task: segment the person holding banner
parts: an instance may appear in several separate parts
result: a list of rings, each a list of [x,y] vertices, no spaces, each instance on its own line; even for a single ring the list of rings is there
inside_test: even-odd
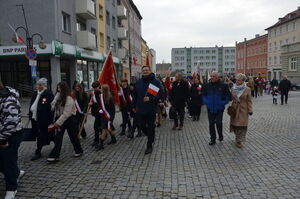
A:
[[[120,134],[121,136],[125,135],[126,127],[127,125],[128,127],[128,132],[131,132],[132,127],[131,124],[129,117],[132,101],[132,97],[130,93],[130,89],[128,85],[128,81],[127,79],[123,79],[122,81],[121,79],[120,96],[120,108],[122,115],[122,131]]]
[[[104,149],[103,143],[107,138],[107,134],[109,133],[111,137],[111,141],[107,145],[114,144],[117,142],[115,137],[114,132],[115,129],[113,125],[113,121],[115,117],[115,106],[112,95],[110,89],[108,85],[104,84],[101,88],[102,93],[101,93],[99,97],[100,101],[100,110],[99,112],[101,116],[101,125],[102,133],[100,139],[99,150]]]
[[[156,114],[158,103],[161,98],[161,86],[159,81],[155,78],[155,74],[151,72],[150,66],[142,66],[142,78],[137,81],[135,87],[133,105],[133,110],[137,115],[142,131],[148,136],[147,147],[145,153],[146,154],[152,153],[155,136],[155,126]]]
[[[100,89],[100,85],[99,81],[96,81],[92,83],[92,85],[93,91],[90,96],[89,104],[91,107],[91,113],[93,117],[95,117],[94,123],[93,128],[94,126],[94,141],[92,145],[94,147],[98,150],[100,148],[99,146],[99,142],[101,130],[101,116],[99,112],[100,110],[100,101],[99,97],[101,93]]]
[[[86,93],[86,91],[85,93],[81,84],[77,83],[76,85],[75,83],[73,94],[72,94],[75,101],[76,114],[75,118],[76,117],[77,124],[79,125],[79,129],[81,126],[83,121],[84,115],[85,114],[86,114],[88,102],[88,97]],[[84,128],[84,126],[81,133],[82,138],[86,138],[87,136],[86,132]]]

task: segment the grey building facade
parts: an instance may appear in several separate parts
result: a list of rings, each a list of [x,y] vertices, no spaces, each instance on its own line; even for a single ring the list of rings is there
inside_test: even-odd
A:
[[[197,67],[200,67],[200,72],[203,74],[207,72],[217,71],[221,74],[231,74],[235,73],[235,47],[221,47],[215,46],[217,47],[212,47],[178,48],[173,48],[171,53],[172,55],[171,61],[172,63],[172,71],[182,71],[187,75],[191,75],[195,72]]]
[[[282,74],[287,76],[288,78],[292,83],[300,85],[300,42],[297,42],[297,43],[285,45],[282,46]]]
[[[15,29],[20,26],[25,26],[22,9],[15,4],[21,4],[24,6],[30,35],[37,33],[41,34],[46,45],[46,49],[42,49],[37,45],[33,46],[37,52],[37,78],[46,77],[49,81],[49,88],[55,91],[57,83],[61,81],[66,81],[71,86],[75,80],[84,84],[86,89],[91,89],[91,83],[97,79],[106,55],[97,52],[97,30],[95,1],[91,0],[15,0],[11,0],[2,4],[0,8],[0,73],[5,84],[12,86],[18,89],[30,92],[33,90],[31,68],[28,61],[24,56],[26,49],[26,45],[13,43],[11,38],[14,34],[13,30],[9,28],[8,23]],[[17,32],[26,41],[25,31],[19,28]],[[39,36],[33,36],[34,44],[38,44],[41,39]],[[119,60],[115,57],[114,61],[118,64]]]

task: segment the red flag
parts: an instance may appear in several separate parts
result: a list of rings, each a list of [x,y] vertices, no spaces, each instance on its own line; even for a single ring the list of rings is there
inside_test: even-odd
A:
[[[137,63],[137,59],[134,55],[133,60],[134,65],[138,64]]]
[[[113,93],[114,97],[114,101],[116,105],[120,106],[120,101],[118,91],[119,91],[119,87],[116,78],[114,66],[112,54],[112,52],[110,51],[106,59],[102,70],[100,76],[98,80],[102,86],[102,84],[107,84],[110,88],[110,89]]]
[[[12,26],[8,23],[8,26],[12,29],[14,33],[16,38],[16,42],[20,44],[23,44],[24,42],[21,36],[18,35],[18,34]]]

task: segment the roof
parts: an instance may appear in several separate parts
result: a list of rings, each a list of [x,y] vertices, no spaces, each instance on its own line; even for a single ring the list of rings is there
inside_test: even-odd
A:
[[[260,35],[251,39],[242,41],[243,42],[238,42],[237,41],[236,46],[242,44],[244,44],[246,41],[246,43],[261,39],[265,37],[268,37],[268,34],[263,34],[265,35]]]
[[[294,11],[289,13],[282,18],[279,18],[278,22],[271,26],[264,30],[268,30],[284,24],[294,20],[298,18],[300,18],[300,5],[297,10]]]
[[[140,13],[138,9],[134,3],[133,0],[129,0],[130,5],[133,9],[141,21],[143,18]]]

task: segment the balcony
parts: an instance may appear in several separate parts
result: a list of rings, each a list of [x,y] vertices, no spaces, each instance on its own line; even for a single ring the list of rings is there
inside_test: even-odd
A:
[[[127,10],[123,5],[119,5],[118,7],[117,5],[117,17],[121,18],[122,19],[127,19]]]
[[[118,57],[122,59],[123,59],[127,56],[128,52],[127,54],[127,49],[123,48],[119,48],[121,49],[118,49]]]
[[[96,19],[95,10],[95,3],[91,0],[76,0],[76,13],[78,16],[88,20],[91,19]]]
[[[91,50],[96,49],[96,36],[90,32],[88,31],[77,31],[77,45],[82,48],[89,49]]]
[[[128,36],[128,31],[123,27],[118,27],[118,38],[121,39],[126,40]]]

